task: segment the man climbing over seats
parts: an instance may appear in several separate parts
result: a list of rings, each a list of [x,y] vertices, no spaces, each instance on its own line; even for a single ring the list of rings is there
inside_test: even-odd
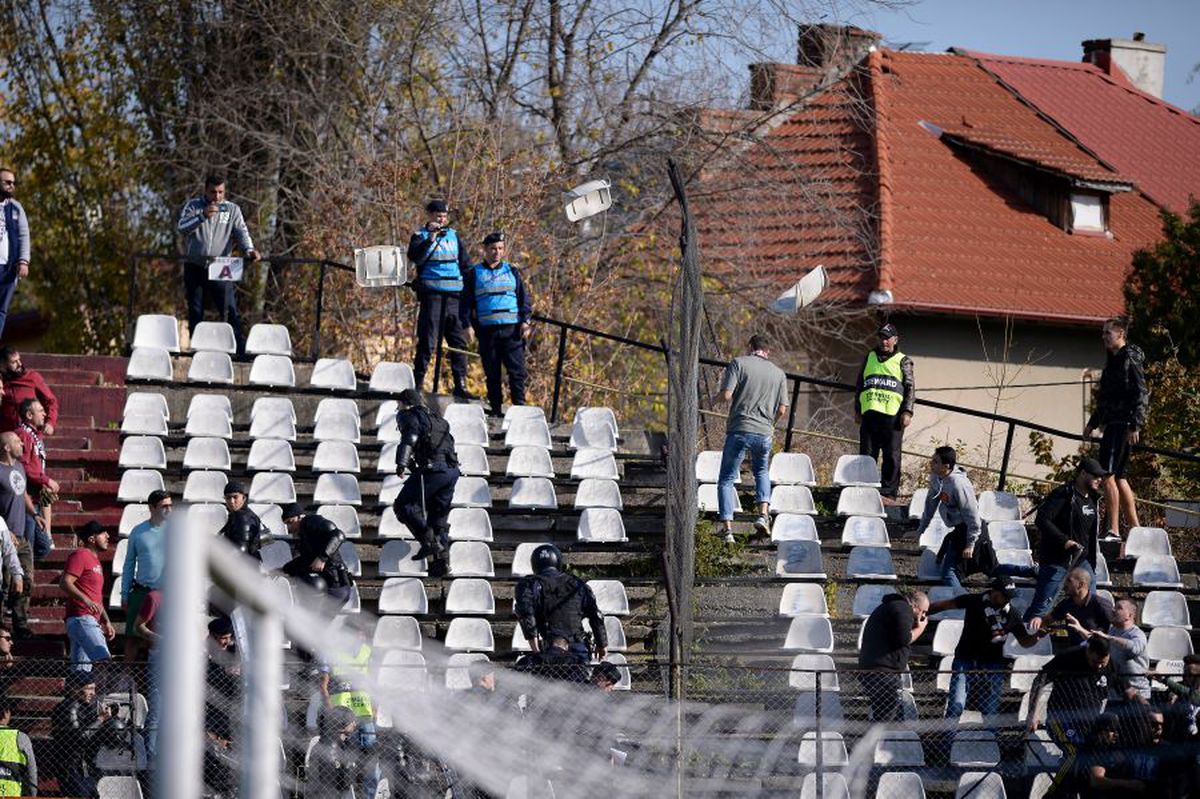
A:
[[[453,437],[446,421],[426,406],[424,398],[417,389],[406,389],[398,395],[397,423],[400,435],[399,450],[397,454],[397,474],[402,475],[409,469],[409,475],[394,502],[396,518],[409,529],[421,544],[413,560],[431,558],[429,569],[431,576],[439,576],[445,573],[449,536],[448,518],[455,487],[460,475]]]
[[[296,539],[296,556],[283,567],[283,572],[304,582],[315,590],[325,593],[336,601],[339,608],[351,598],[354,581],[341,556],[339,548],[346,539],[344,534],[331,520],[316,514],[306,514],[298,503],[290,503],[282,508],[283,521],[290,535]]]
[[[968,570],[963,565],[972,561],[981,532],[981,523],[974,489],[964,469],[956,464],[956,452],[952,446],[940,446],[934,451],[930,464],[929,488],[917,535],[924,534],[936,513],[950,530],[943,540],[936,557],[943,583],[948,586],[958,589]]]
[[[591,588],[582,579],[561,570],[565,567],[560,550],[551,544],[543,544],[535,549],[530,559],[534,574],[521,578],[515,589],[515,610],[521,629],[535,654],[548,650],[553,639],[562,638],[568,642],[568,650],[580,664],[588,664],[593,653],[597,659],[603,659],[607,653],[607,642],[604,621]],[[582,621],[587,618],[592,632],[590,636],[583,630]]]
[[[858,376],[854,410],[856,421],[860,422],[860,453],[881,460],[881,493],[885,505],[895,505],[901,477],[901,454],[904,430],[911,424],[915,401],[915,383],[912,359],[898,350],[899,333],[894,324],[886,323],[878,329],[878,345],[867,354]]]
[[[220,534],[249,557],[261,560],[260,549],[265,530],[259,517],[248,507],[246,490],[242,482],[232,481],[226,484],[223,493],[228,514],[225,525],[220,529]]]
[[[416,389],[421,390],[430,359],[442,338],[455,350],[464,350],[468,344],[460,317],[460,300],[463,289],[463,276],[470,268],[468,253],[454,228],[449,226],[448,204],[444,199],[434,199],[426,205],[427,223],[411,237],[406,256],[416,271],[413,287],[419,300],[416,334],[416,351],[413,368]],[[466,356],[461,352],[450,352],[449,357],[454,384],[453,397],[464,400],[473,399],[465,385],[467,369]]]

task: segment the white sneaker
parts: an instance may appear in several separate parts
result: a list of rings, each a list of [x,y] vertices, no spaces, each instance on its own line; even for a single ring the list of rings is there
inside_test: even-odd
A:
[[[759,516],[755,521],[754,524],[756,531],[763,535],[770,535],[770,520],[768,516],[764,514]]]
[[[736,539],[733,533],[731,531],[726,534],[724,539],[726,543],[731,545],[736,543]]]

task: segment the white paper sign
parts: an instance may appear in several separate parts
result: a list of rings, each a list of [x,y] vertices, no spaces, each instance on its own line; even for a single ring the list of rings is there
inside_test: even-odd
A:
[[[208,279],[216,281],[237,282],[241,280],[243,273],[243,259],[239,257],[215,257],[210,260],[208,267]]]

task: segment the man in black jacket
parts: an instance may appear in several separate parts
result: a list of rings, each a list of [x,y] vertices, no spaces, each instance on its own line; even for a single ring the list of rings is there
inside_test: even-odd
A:
[[[246,505],[247,495],[244,485],[239,482],[231,481],[225,487],[223,492],[228,513],[227,520],[220,533],[237,548],[250,557],[261,560],[259,552],[264,531],[260,518]]]
[[[1047,496],[1039,507],[1035,519],[1039,537],[1039,568],[1034,596],[1024,616],[1027,623],[1048,613],[1069,571],[1076,566],[1090,573],[1090,584],[1094,593],[1098,545],[1099,513],[1097,503],[1101,482],[1108,473],[1094,458],[1083,458],[1071,483],[1058,487]]]
[[[315,589],[322,591],[342,605],[351,598],[354,581],[342,558],[339,549],[346,539],[343,532],[327,518],[314,514],[305,514],[299,503],[290,503],[282,508],[283,521],[289,532],[296,540],[295,557],[283,566],[283,572],[292,577],[298,578]]]
[[[100,775],[95,764],[96,752],[107,742],[111,742],[115,737],[113,708],[100,704],[94,676],[89,672],[70,672],[66,682],[64,699],[52,710],[51,721],[54,746],[60,755],[55,764],[60,788],[64,796],[93,796]]]
[[[430,576],[439,576],[444,573],[449,537],[448,517],[456,483],[460,475],[453,437],[446,421],[426,407],[422,394],[417,389],[406,389],[398,395],[397,425],[401,436],[397,458],[397,474],[403,475],[407,468],[411,470],[394,503],[394,510],[398,520],[406,526],[422,545],[412,558],[419,561],[431,556]]]
[[[1145,424],[1148,402],[1148,392],[1144,372],[1144,355],[1140,348],[1127,342],[1128,324],[1123,318],[1111,318],[1104,323],[1102,338],[1108,354],[1097,392],[1096,407],[1084,430],[1084,437],[1089,439],[1096,428],[1102,428],[1099,462],[1110,474],[1103,483],[1109,538],[1120,539],[1120,515],[1124,514],[1130,528],[1139,526],[1134,494],[1125,474],[1131,447],[1139,442],[1139,429]]]
[[[860,679],[868,700],[872,721],[879,722],[900,721],[903,711],[900,695],[903,674],[909,670],[909,657],[912,645],[924,632],[928,622],[930,603],[926,594],[918,591],[907,597],[900,594],[887,594],[865,622],[859,656]]]
[[[598,659],[603,659],[607,652],[606,630],[594,594],[585,581],[561,570],[564,565],[560,551],[552,544],[543,544],[535,549],[530,558],[534,575],[524,577],[518,582],[515,592],[515,610],[520,626],[534,653],[542,653],[556,639],[564,639],[568,644],[567,649],[581,665],[589,661],[593,651]],[[591,637],[583,630],[582,621],[587,618],[592,631]]]

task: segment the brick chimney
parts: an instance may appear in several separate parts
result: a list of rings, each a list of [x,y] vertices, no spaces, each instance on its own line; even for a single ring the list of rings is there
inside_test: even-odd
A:
[[[1164,45],[1146,42],[1144,33],[1135,32],[1132,39],[1097,39],[1082,42],[1084,53],[1082,61],[1095,65],[1112,75],[1118,68],[1137,88],[1158,98],[1162,98],[1166,50]]]
[[[820,24],[799,25],[798,61],[796,65],[767,63],[751,64],[750,108],[759,111],[781,108],[800,99],[832,75],[841,75],[851,70],[879,41],[881,35],[857,27]]]

